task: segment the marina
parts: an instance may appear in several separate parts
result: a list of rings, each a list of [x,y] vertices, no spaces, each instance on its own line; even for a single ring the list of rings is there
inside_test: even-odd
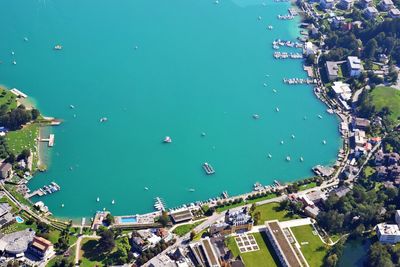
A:
[[[273,57],[276,59],[303,59],[303,54],[301,53],[295,53],[279,52],[274,52]]]
[[[301,49],[291,46],[296,40],[297,19],[281,22],[276,19],[277,14],[287,14],[290,3],[266,3],[267,8],[263,8],[261,3],[253,9],[242,8],[236,4],[219,1],[218,5],[202,2],[193,5],[188,2],[157,2],[159,9],[165,11],[147,24],[144,32],[143,23],[154,8],[154,3],[122,0],[119,5],[130,13],[120,13],[118,19],[105,22],[101,11],[109,10],[114,4],[104,0],[89,0],[77,3],[82,13],[74,13],[77,7],[68,1],[54,2],[51,9],[41,8],[43,3],[31,2],[26,7],[9,0],[2,2],[0,22],[11,21],[16,14],[4,11],[21,9],[40,10],[41,16],[21,16],[19,28],[13,25],[2,30],[6,39],[0,43],[0,59],[6,64],[2,65],[2,84],[14,87],[35,98],[41,111],[62,118],[64,123],[40,135],[45,140],[53,133],[59,141],[49,150],[48,172],[37,174],[27,185],[35,190],[55,177],[62,190],[40,198],[56,216],[76,218],[87,217],[97,210],[108,210],[115,214],[145,213],[153,210],[155,196],[160,196],[171,207],[215,197],[227,190],[231,196],[239,195],[251,189],[255,181],[272,186],[274,178],[283,182],[312,175],[311,167],[318,164],[327,165],[336,156],[339,142],[336,119],[325,112],[326,108],[311,94],[306,84],[294,89],[281,82],[284,77],[304,77],[301,60],[276,60],[267,54],[267,59],[262,54],[274,40],[292,41],[278,51]],[[57,24],[57,37],[49,28],[39,30],[31,26],[48,21]],[[208,175],[202,166],[205,161],[212,166],[215,174]],[[198,35],[205,32],[215,37],[210,50],[210,39]],[[113,42],[101,42],[98,37],[108,34]],[[280,131],[271,131],[271,126],[283,121]],[[186,11],[171,18],[171,12],[177,8]],[[99,13],[87,13],[94,5],[99,6]],[[48,141],[40,144],[46,157]],[[324,114],[324,120],[317,120],[312,114]],[[52,51],[56,44],[63,46],[62,51]],[[173,140],[169,145],[163,142],[167,135]],[[149,79],[149,73],[157,73],[157,79]],[[237,31],[239,25],[247,29],[245,33]],[[65,16],[56,16],[57,10],[62,10]],[[33,62],[42,61],[40,70]],[[294,142],[290,136],[291,132],[297,134]],[[159,24],[163,23],[163,34],[160,34]],[[74,22],[65,19],[74,14]],[[108,122],[100,123],[100,118],[108,118]],[[284,159],[288,154],[291,158],[290,164]],[[17,66],[11,65],[12,60],[19,61]],[[259,114],[259,119],[253,119],[252,114]],[[30,38],[28,43],[23,40],[24,35]],[[318,140],[309,145],[307,139]],[[307,160],[300,164],[300,156]],[[134,168],[133,175],[126,168]],[[205,68],[205,62],[214,62]],[[210,14],[205,22],[204,14]],[[82,138],[83,133],[91,138]],[[104,29],[103,33],[95,29]],[[175,63],[171,66],[171,57]]]
[[[203,168],[207,175],[210,175],[215,173],[215,171],[212,166],[208,163],[207,162],[203,164]]]
[[[48,194],[52,194],[56,192],[60,191],[61,187],[56,183],[54,182],[52,182],[48,185],[46,185],[41,188],[38,189],[27,195],[27,198],[31,198],[35,196],[44,196]]]

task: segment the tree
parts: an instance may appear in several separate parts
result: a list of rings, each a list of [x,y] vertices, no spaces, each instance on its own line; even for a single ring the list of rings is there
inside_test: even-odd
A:
[[[324,265],[324,266],[329,267],[335,267],[337,265],[338,261],[338,256],[335,254],[333,254],[325,258]]]
[[[164,227],[165,227],[170,223],[170,219],[167,212],[163,211],[161,216],[158,218],[158,222]]]
[[[107,229],[102,229],[101,233],[100,234],[101,237],[98,244],[99,251],[102,253],[108,253],[112,251],[115,246],[114,234],[111,230]]]
[[[106,216],[105,220],[104,218],[104,223],[109,226],[110,225],[113,223],[114,223],[114,217],[110,214],[112,213],[108,213]]]
[[[31,115],[33,120],[35,120],[40,116],[40,112],[39,110],[34,108],[34,109],[31,110]]]
[[[364,54],[367,59],[373,60],[376,52],[377,47],[378,49],[378,44],[376,40],[373,38],[374,39],[370,39],[367,43],[364,50]]]
[[[190,240],[192,241],[196,235],[196,233],[193,229],[190,234]]]

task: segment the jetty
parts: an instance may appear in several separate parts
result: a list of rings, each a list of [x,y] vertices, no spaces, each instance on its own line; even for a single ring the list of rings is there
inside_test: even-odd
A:
[[[286,84],[293,85],[310,84],[316,84],[317,82],[317,80],[316,79],[312,79],[296,78],[284,78],[283,81]]]
[[[301,42],[286,40],[277,39],[272,42],[272,44],[274,49],[279,49],[281,47],[298,48],[303,48],[304,46],[305,45]]]
[[[278,15],[278,19],[283,20],[293,20],[294,18],[295,17],[290,14],[285,14],[287,15]]]
[[[165,205],[160,197],[156,197],[155,200],[154,208],[159,211],[164,211],[166,210]]]
[[[27,195],[26,194],[26,198],[30,198],[34,196],[43,196],[45,195],[54,193],[61,190],[61,188],[57,183],[53,182],[52,182],[48,185],[46,185],[41,188],[38,189]]]
[[[54,134],[50,134],[49,137],[50,138],[41,138],[40,141],[43,142],[47,142],[49,147],[53,147],[54,146],[54,142],[55,136]]]
[[[298,15],[298,11],[294,8],[289,8],[288,11],[291,16],[297,16]]]
[[[275,59],[303,59],[303,54],[301,53],[295,53],[279,52],[274,52],[273,56],[274,56]]]
[[[18,97],[22,98],[26,98],[29,96],[25,94],[19,90],[15,88],[14,88],[9,91]]]
[[[209,175],[216,173],[215,172],[215,171],[212,166],[208,163],[207,162],[203,164],[203,168],[208,176]]]

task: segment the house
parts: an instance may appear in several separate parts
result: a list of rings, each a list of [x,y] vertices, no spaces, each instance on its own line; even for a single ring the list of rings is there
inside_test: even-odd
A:
[[[361,6],[365,8],[369,6],[371,7],[371,5],[372,7],[374,3],[373,0],[361,0],[360,3]]]
[[[350,76],[353,77],[358,77],[361,73],[363,70],[362,62],[361,61],[358,57],[354,56],[349,56],[347,59],[347,63],[349,71]]]
[[[364,130],[364,131],[369,129],[370,125],[370,121],[368,119],[360,118],[357,117],[352,120],[352,124],[353,128],[357,129]]]
[[[326,61],[325,65],[327,76],[329,80],[329,81],[333,81],[338,79],[339,67],[339,66],[338,62],[330,61]]]
[[[13,216],[11,212],[12,208],[8,203],[0,203],[0,228],[2,228],[13,223],[15,221],[15,217]]]
[[[352,92],[350,88],[349,84],[338,81],[339,82],[334,82],[332,86],[331,87],[337,98],[346,101],[350,100],[352,95]]]
[[[371,19],[372,18],[376,18],[378,16],[379,12],[374,6],[370,6],[366,7],[366,8],[364,13],[366,17]]]
[[[96,214],[94,219],[92,225],[91,229],[94,230],[98,230],[100,226],[103,226],[103,222],[109,213],[108,211],[98,211]]]
[[[342,16],[334,16],[332,19],[332,23],[335,28],[338,28],[345,23],[345,18]],[[348,0],[344,0],[346,1],[348,1]],[[345,1],[343,0],[341,0],[343,1]]]
[[[379,62],[383,63],[384,64],[388,64],[389,62],[389,58],[386,54],[382,54],[382,53],[378,55]]]
[[[140,252],[146,251],[150,246],[150,243],[144,240],[140,237],[138,236],[136,236],[132,238],[132,244],[133,248],[139,251]]]
[[[304,49],[303,51],[305,55],[315,55],[317,51],[316,47],[314,46],[312,42],[306,42],[304,45]]]
[[[396,8],[392,8],[391,10],[390,8],[389,15],[391,18],[399,18],[400,16],[400,10]]]
[[[342,186],[339,187],[331,191],[331,194],[335,195],[340,198],[344,196],[351,191],[348,187]]]
[[[318,215],[320,211],[320,209],[318,207],[314,206],[315,207],[308,206],[304,208],[304,211],[306,215],[310,217],[315,219]]]
[[[376,231],[379,241],[382,243],[396,244],[396,243],[400,242],[400,232],[399,227],[397,224],[393,224],[381,223],[376,226]]]
[[[175,211],[177,212],[172,212],[169,214],[172,220],[175,224],[178,223],[185,222],[190,220],[194,217],[189,209],[182,209],[184,210]]]
[[[212,235],[219,234],[224,235],[228,235],[237,232],[243,232],[251,230],[253,225],[253,221],[251,216],[249,214],[246,207],[245,207],[237,211],[233,211],[228,210],[225,214],[224,222],[220,223],[216,223],[210,226],[210,234]]]
[[[395,220],[399,227],[400,227],[400,210],[396,210],[395,216]]]
[[[348,10],[352,8],[354,4],[353,0],[340,0],[340,3],[339,4],[342,9]]]
[[[392,1],[393,0],[382,0],[379,4],[379,6],[382,10],[387,11],[392,10],[390,9],[394,8],[394,5]]]
[[[321,8],[326,9],[332,9],[334,7],[335,1],[333,0],[320,0],[320,4]]]
[[[13,174],[12,165],[9,163],[1,163],[0,168],[0,178],[2,179],[6,179],[11,178]]]
[[[31,243],[29,248],[31,252],[37,256],[41,259],[47,259],[52,256],[54,252],[53,245],[50,241],[41,237],[35,236],[33,239],[32,243]]]
[[[365,132],[361,130],[357,129],[354,132],[354,141],[356,145],[356,146],[360,146],[360,147],[364,146],[364,145],[367,141]]]

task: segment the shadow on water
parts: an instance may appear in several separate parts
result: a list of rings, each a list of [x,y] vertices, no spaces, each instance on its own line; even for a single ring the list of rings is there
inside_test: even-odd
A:
[[[365,261],[367,257],[369,246],[370,248],[371,242],[369,239],[365,238],[359,238],[357,239],[348,239],[348,240],[345,244],[342,256],[339,260],[338,267],[346,267],[351,266],[356,267],[360,267],[364,266]]]

